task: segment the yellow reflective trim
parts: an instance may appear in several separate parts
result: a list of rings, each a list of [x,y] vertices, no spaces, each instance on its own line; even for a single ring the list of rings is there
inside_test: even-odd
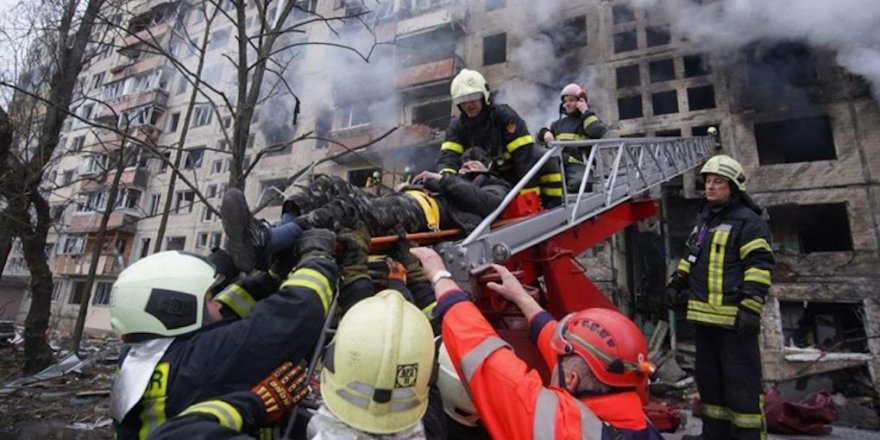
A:
[[[599,121],[599,119],[596,115],[592,115],[590,116],[584,120],[583,126],[585,129],[595,122]]]
[[[563,196],[563,192],[562,188],[542,188],[541,191],[542,194],[553,197],[561,197]]]
[[[138,439],[146,439],[152,430],[164,423],[166,418],[166,403],[167,397],[168,381],[170,374],[170,362],[160,362],[155,368],[145,389],[141,402],[142,409],[140,414],[141,424],[138,435]]]
[[[689,300],[686,318],[689,321],[699,322],[704,323],[729,327],[734,327],[737,311],[737,306],[717,306],[697,300]]]
[[[761,303],[751,298],[745,298],[741,303],[741,305],[755,312],[760,315],[762,312],[764,304]]]
[[[685,273],[690,273],[691,266],[690,262],[683,258],[681,260],[680,258],[677,268],[677,270],[681,271]]]
[[[724,264],[726,249],[726,245],[730,235],[728,231],[721,230],[720,227],[714,231],[710,249],[708,271],[708,303],[721,306],[723,302],[723,288]]]
[[[766,239],[762,238],[758,238],[751,241],[740,247],[740,259],[745,259],[748,254],[756,250],[763,249],[767,251],[772,253],[772,249]]]
[[[270,268],[268,272],[268,273],[274,280],[278,281],[282,281],[282,275],[276,272],[274,268]]]
[[[535,141],[531,135],[523,135],[513,140],[506,145],[506,150],[510,153],[512,153],[523,146],[533,143]]]
[[[463,154],[464,150],[464,146],[456,142],[450,141],[446,141],[441,144],[441,151],[451,151],[459,154]]]
[[[729,421],[731,418],[731,410],[725,407],[721,406],[703,403],[702,410],[703,414],[711,418],[719,420]]]
[[[744,282],[753,282],[766,285],[767,286],[771,286],[771,274],[769,270],[762,269],[753,267],[749,267],[745,272],[744,277]]]
[[[537,194],[535,195],[540,195],[540,188],[538,187],[532,187],[530,188],[524,188],[520,190],[519,195],[526,195],[532,193]]]
[[[218,294],[216,300],[227,306],[235,312],[238,316],[243,318],[248,315],[255,305],[257,303],[250,294],[243,288],[237,284],[233,284]]]
[[[556,136],[556,140],[563,141],[570,141],[583,140],[587,138],[576,133],[561,133]]]
[[[427,306],[421,309],[422,312],[429,320],[433,320],[433,312],[437,304],[435,300],[434,302],[433,302]]]
[[[447,167],[440,170],[440,174],[447,173],[457,174],[457,170]]]
[[[439,207],[435,199],[422,191],[414,190],[404,192],[416,201],[420,206],[425,216],[428,227],[433,230],[438,230],[440,221],[440,212]]]
[[[243,424],[243,419],[240,413],[235,407],[228,403],[221,400],[213,400],[195,404],[183,411],[180,415],[194,414],[206,414],[215,417],[220,424],[225,427],[241,431]]]
[[[332,301],[333,291],[328,279],[320,272],[316,270],[308,268],[301,268],[295,270],[286,281],[282,284],[281,288],[290,287],[304,287],[314,291],[321,301],[324,308],[324,314],[328,313],[330,305]]]
[[[763,429],[765,420],[763,414],[748,414],[740,413],[730,410],[730,419],[732,424],[740,428],[753,429]]]
[[[540,184],[551,183],[562,182],[562,174],[560,173],[550,173],[548,174],[542,175],[539,180]]]
[[[506,151],[504,151],[501,156],[503,160],[510,160],[512,157],[510,153]]]
[[[692,310],[729,317],[735,317],[737,313],[737,306],[733,305],[723,305],[719,306],[693,299],[688,301],[688,308]]]

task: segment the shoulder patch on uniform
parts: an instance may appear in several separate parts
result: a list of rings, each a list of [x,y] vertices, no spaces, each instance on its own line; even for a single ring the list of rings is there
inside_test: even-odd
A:
[[[517,125],[514,123],[508,123],[506,127],[507,132],[511,134],[513,134],[515,133],[517,129]]]

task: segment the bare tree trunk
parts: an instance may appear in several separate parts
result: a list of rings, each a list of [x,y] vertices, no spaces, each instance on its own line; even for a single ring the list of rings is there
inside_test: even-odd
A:
[[[2,277],[8,257],[11,251],[12,245],[14,238],[11,228],[6,219],[7,212],[0,212],[0,281]]]
[[[125,157],[124,150],[126,145],[124,139],[120,147],[116,160],[115,172],[107,198],[106,207],[103,213],[96,236],[89,269],[85,283],[84,294],[81,300],[73,333],[70,350],[78,355],[82,338],[85,321],[90,304],[91,294],[107,231],[107,226],[116,204],[119,190],[119,185],[125,166]]]
[[[36,214],[36,225],[34,229],[20,235],[22,241],[24,257],[27,263],[31,275],[30,286],[32,299],[30,307],[25,323],[25,362],[23,370],[25,374],[34,374],[51,364],[53,356],[45,334],[48,327],[53,286],[52,274],[49,267],[45,253],[46,239],[51,221],[48,202],[37,192],[32,192],[29,197]],[[29,214],[27,210],[17,212],[16,219],[25,222],[29,222]]]

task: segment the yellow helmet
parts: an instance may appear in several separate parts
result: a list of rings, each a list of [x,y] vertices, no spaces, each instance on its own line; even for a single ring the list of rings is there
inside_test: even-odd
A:
[[[727,155],[717,155],[710,158],[704,165],[700,171],[701,175],[710,174],[719,175],[728,179],[742,192],[746,192],[746,188],[745,183],[746,179],[742,166],[739,162]]]
[[[453,105],[458,105],[465,102],[483,98],[485,104],[489,104],[490,96],[489,87],[483,75],[474,70],[466,69],[462,69],[452,81],[450,89]]]
[[[438,358],[438,362],[439,370],[437,379],[437,383],[442,399],[444,410],[448,416],[457,422],[465,426],[476,427],[479,416],[475,408],[471,398],[461,381],[453,364],[446,348],[445,344],[441,344],[439,349]]]
[[[405,300],[398,291],[387,289],[357,303],[341,319],[334,339],[325,355],[321,379],[321,394],[328,409],[340,420],[349,426],[368,433],[379,434],[391,434],[413,427],[421,420],[427,408],[429,387],[434,361],[434,350],[432,329],[428,320],[420,310]]]

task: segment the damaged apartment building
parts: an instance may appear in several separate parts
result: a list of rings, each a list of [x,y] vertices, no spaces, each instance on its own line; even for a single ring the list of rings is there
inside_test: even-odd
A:
[[[359,17],[302,25],[305,32],[286,35],[291,63],[288,73],[297,99],[288,94],[269,99],[256,109],[246,161],[265,146],[311,133],[311,137],[262,157],[247,182],[246,194],[250,203],[271,202],[259,215],[274,220],[280,212],[278,190],[289,174],[329,156],[315,171],[340,175],[362,187],[377,173],[388,189],[416,171],[432,167],[454,109],[449,96],[450,81],[464,67],[484,73],[497,99],[517,109],[533,133],[558,117],[559,90],[570,81],[586,84],[593,107],[610,128],[606,137],[701,136],[712,126],[719,129],[719,151],[737,158],[745,168],[749,193],[767,210],[777,264],[764,317],[762,348],[766,381],[779,384],[841,371],[880,389],[880,293],[877,286],[880,276],[880,195],[876,174],[880,172],[880,110],[867,82],[837,65],[834,52],[795,40],[762,40],[722,52],[678,34],[663,11],[634,8],[626,1],[430,0],[299,0],[291,20],[306,23],[313,15]],[[702,198],[696,172],[665,185],[657,194],[664,215],[655,224],[625,232],[593,253],[587,274],[645,320],[667,318],[658,301],[667,276],[681,252]],[[52,178],[78,183],[55,195],[57,232],[49,240],[56,287],[54,317],[68,316],[78,305],[101,203],[103,182],[87,181],[102,159],[94,153],[100,134],[73,121],[64,134],[65,148],[76,153],[63,157]],[[151,107],[138,121],[160,146],[177,140],[191,85],[160,56],[138,49],[138,38],[124,38],[118,48],[91,63],[81,76],[120,112]],[[160,160],[138,155],[124,172],[125,198],[113,211],[117,224],[99,271],[86,328],[93,332],[109,332],[106,312],[110,284],[122,268],[154,252],[170,174]],[[218,206],[229,175],[229,155],[220,129],[230,125],[229,110],[197,104],[181,167],[214,207]],[[223,242],[221,223],[193,192],[180,185],[170,195],[172,213],[159,249],[177,249],[202,253]],[[192,2],[141,1],[133,14],[121,18],[133,33],[147,31],[189,65],[195,62],[176,38],[183,30],[200,36],[205,26]],[[211,34],[205,73],[208,81],[228,87],[236,74],[221,55],[235,49],[235,36],[221,22]],[[362,50],[360,55],[326,46],[296,45],[312,41],[343,43]],[[85,105],[75,110],[84,119],[107,117],[107,111]],[[22,322],[30,302],[25,297],[14,315]],[[11,256],[4,278],[22,262]],[[687,325],[679,319],[679,339],[687,340]],[[83,203],[61,205],[61,199],[78,197]],[[370,52],[369,64],[360,56]]]

